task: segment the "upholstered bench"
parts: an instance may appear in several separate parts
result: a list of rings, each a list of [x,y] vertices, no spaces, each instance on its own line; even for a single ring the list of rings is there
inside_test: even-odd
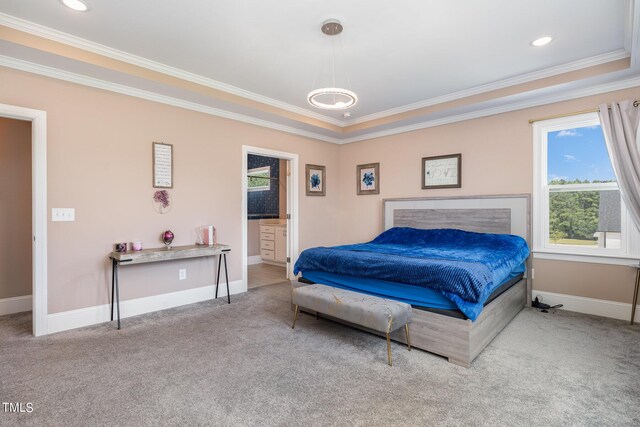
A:
[[[292,302],[294,306],[294,315],[292,328],[294,329],[300,306],[304,308],[377,331],[386,333],[388,356],[388,363],[392,367],[392,361],[390,341],[390,333],[404,326],[406,335],[408,349],[411,350],[408,325],[411,321],[412,315],[412,310],[409,304],[336,288],[321,284],[313,284],[313,285],[297,287],[292,290]]]

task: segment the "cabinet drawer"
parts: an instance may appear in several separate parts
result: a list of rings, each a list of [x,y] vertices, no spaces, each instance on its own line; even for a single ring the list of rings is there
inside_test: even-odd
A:
[[[261,240],[261,249],[275,250],[275,242],[273,241],[265,240]]]
[[[269,226],[261,225],[260,228],[260,232],[263,233],[274,233],[275,231],[275,227],[273,226]]]
[[[276,236],[272,233],[267,233],[261,232],[260,234],[260,238],[261,242],[263,240],[275,241],[274,236]]]
[[[275,251],[271,250],[261,249],[260,254],[262,259],[269,260],[274,260],[275,257],[274,252]]]

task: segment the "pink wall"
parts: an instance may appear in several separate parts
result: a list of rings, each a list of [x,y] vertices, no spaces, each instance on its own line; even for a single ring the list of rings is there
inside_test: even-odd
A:
[[[382,231],[382,200],[386,198],[451,196],[532,193],[533,157],[533,132],[528,120],[548,116],[596,108],[600,103],[640,97],[640,88],[615,92],[467,121],[346,145],[340,147],[340,233],[343,244],[368,240]],[[535,274],[534,289],[607,300],[631,302],[634,270],[626,267],[543,260],[534,260]],[[462,153],[462,189],[421,190],[421,157]],[[381,186],[379,195],[357,195],[355,186],[356,164],[380,162]]]
[[[71,223],[49,223],[49,313],[53,313],[107,303],[110,277],[107,256],[114,242],[140,239],[148,246],[160,246],[159,232],[170,227],[176,234],[176,246],[195,242],[194,226],[213,223],[218,228],[220,241],[231,245],[230,280],[241,279],[241,180],[242,144],[299,154],[300,250],[313,246],[362,241],[371,238],[381,231],[381,199],[397,197],[532,193],[532,130],[527,119],[593,108],[602,102],[640,97],[640,88],[616,92],[341,146],[334,145],[250,125],[8,69],[0,68],[0,80],[3,84],[0,102],[48,111],[48,207],[75,207],[77,220]],[[534,289],[628,302],[633,278],[626,267],[577,266],[573,263],[537,260]],[[122,299],[129,299],[202,286],[212,282],[211,260],[165,262],[152,266],[130,266],[122,269]],[[151,201],[151,141],[159,141],[174,144],[174,171],[173,208],[166,216],[153,212]],[[460,152],[463,156],[463,188],[445,190],[422,190],[420,186],[420,157]],[[357,197],[355,186],[356,164],[380,162],[381,194]],[[326,165],[328,187],[326,197],[305,197],[303,181],[305,163]],[[177,281],[179,267],[188,269],[186,281]],[[601,271],[606,271],[607,284],[602,279]]]
[[[107,257],[115,242],[139,239],[148,247],[161,246],[160,232],[170,227],[176,235],[174,245],[194,244],[196,225],[215,224],[219,233],[219,241],[232,245],[230,260],[230,281],[241,280],[241,211],[241,183],[242,145],[257,146],[299,154],[300,176],[304,176],[304,163],[325,164],[328,172],[338,170],[338,146],[238,122],[0,67],[1,103],[47,111],[48,151],[48,207],[72,207],[76,209],[76,222],[48,222],[48,269],[49,312],[53,313],[109,303],[110,271]],[[121,268],[121,299],[135,298],[212,284],[211,259],[197,259]],[[325,198],[306,198],[300,185],[300,247],[338,244],[338,188],[330,185]],[[158,214],[152,209],[151,161],[153,140],[174,145],[174,189],[170,190],[174,207],[165,215]],[[178,268],[187,268],[187,281],[178,281]]]
[[[8,119],[0,117],[0,233],[2,244],[0,252],[0,299],[29,295],[32,293],[32,231],[31,198],[32,194],[31,175],[31,122]]]

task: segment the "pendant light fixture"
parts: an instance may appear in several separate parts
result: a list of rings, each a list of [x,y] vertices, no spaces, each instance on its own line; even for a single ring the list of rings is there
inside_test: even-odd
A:
[[[317,108],[329,110],[341,110],[349,108],[356,104],[358,100],[357,96],[353,91],[336,87],[335,80],[335,44],[332,53],[332,87],[327,87],[314,90],[309,93],[307,97],[309,103]],[[329,19],[322,24],[321,31],[326,35],[332,37],[338,36],[343,30],[342,24],[337,19]]]

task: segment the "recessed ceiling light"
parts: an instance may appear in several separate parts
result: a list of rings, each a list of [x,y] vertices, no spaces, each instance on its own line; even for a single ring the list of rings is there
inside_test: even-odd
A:
[[[80,0],[61,0],[63,4],[70,8],[74,10],[83,12],[88,10],[88,6],[87,5],[84,1]]]
[[[545,36],[537,39],[532,42],[531,43],[532,46],[537,47],[545,46],[553,40],[553,37],[549,36]]]

